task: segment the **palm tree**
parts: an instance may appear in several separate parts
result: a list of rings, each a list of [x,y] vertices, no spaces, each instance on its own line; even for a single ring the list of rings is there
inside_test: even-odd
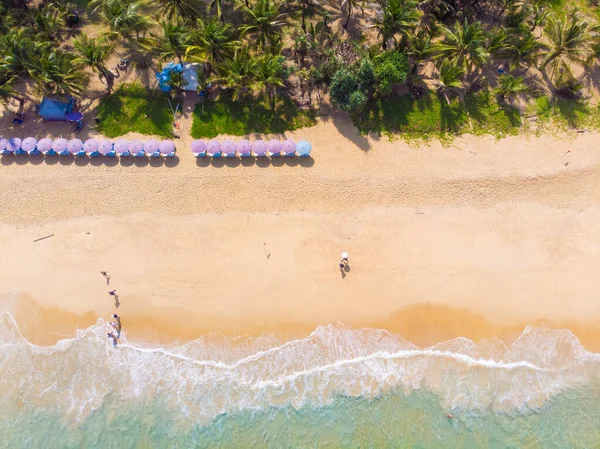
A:
[[[256,85],[261,89],[265,91],[267,98],[272,110],[275,110],[275,97],[276,89],[284,86],[284,73],[281,56],[275,56],[266,54],[258,61],[254,72]]]
[[[7,73],[2,73],[0,76],[0,104],[2,104],[8,109],[8,105],[14,98],[18,101],[20,105],[19,109],[23,109],[22,108],[26,99],[16,91],[14,87],[17,81],[16,77],[8,75]]]
[[[420,27],[423,29],[431,30],[436,26],[436,22],[448,15],[456,13],[453,0],[424,0],[419,3],[418,6],[422,13],[420,23]]]
[[[507,99],[510,101],[516,99],[519,94],[527,91],[528,87],[524,82],[524,78],[521,76],[515,77],[509,74],[503,74],[498,77],[498,85],[493,91],[498,97],[501,101],[505,101]]]
[[[1,69],[13,75],[30,76],[30,71],[43,52],[46,52],[52,43],[33,39],[30,29],[25,28],[21,28],[10,32],[0,37],[0,69]]]
[[[412,0],[387,0],[383,8],[382,15],[372,27],[378,30],[378,34],[382,41],[382,49],[385,50],[388,48],[388,43],[392,38],[398,44],[395,40],[395,36],[399,33],[402,37],[402,41],[405,42],[409,34],[415,27],[419,18],[419,14],[416,1]]]
[[[96,39],[90,38],[83,32],[74,42],[74,46],[80,56],[79,61],[91,68],[98,73],[100,79],[104,80],[109,94],[111,93],[114,85],[114,74],[107,68],[106,64],[109,58],[114,53],[115,44],[109,42],[105,39],[101,38]]]
[[[116,39],[117,35],[129,39],[134,33],[138,41],[141,34],[145,34],[151,28],[152,24],[151,20],[143,14],[142,8],[142,4],[134,0],[92,0],[88,5],[93,8],[92,13],[98,12],[104,21],[109,25],[110,31],[108,35],[112,39]]]
[[[39,92],[45,95],[80,95],[86,87],[88,78],[83,69],[83,65],[76,56],[59,49],[52,49],[51,51],[44,53],[32,71],[32,77],[37,84]]]
[[[196,27],[189,36],[188,41],[188,46],[185,53],[186,57],[192,60],[200,61],[207,65],[208,73],[212,72],[212,67],[218,64],[230,55],[233,49],[237,47],[239,43],[232,38],[232,27],[228,24],[223,24],[216,18],[208,20],[199,17],[196,22]]]
[[[288,24],[286,14],[279,14],[279,3],[273,0],[257,0],[252,8],[243,7],[246,14],[249,24],[241,26],[239,30],[242,36],[249,34],[256,34],[256,45],[264,48],[266,44],[276,42],[280,37],[282,28]]]
[[[0,35],[3,35],[7,33],[11,30],[15,23],[14,19],[7,7],[0,3]]]
[[[410,58],[413,65],[412,68],[411,73],[416,74],[419,64],[424,61],[433,54],[434,47],[433,47],[429,33],[424,30],[420,30],[415,34],[410,34],[408,40],[407,51],[406,49],[407,54]]]
[[[56,41],[59,37],[60,32],[65,29],[65,18],[58,7],[54,4],[50,3],[36,11],[33,17],[33,25],[38,34],[44,39],[52,41]]]
[[[513,70],[526,65],[532,64],[537,57],[537,53],[540,47],[540,45],[531,32],[527,32],[522,34],[513,34],[508,42],[507,52],[510,63],[511,70]]]
[[[559,75],[565,74],[572,79],[571,64],[586,67],[589,65],[589,59],[592,54],[592,48],[593,40],[590,30],[589,23],[578,18],[577,11],[573,11],[564,19],[558,18],[554,16],[549,17],[545,28],[544,28],[546,36],[549,41],[540,55],[541,61],[540,69],[545,71],[547,67],[551,67],[551,72],[550,77],[553,78],[558,71]]]
[[[195,19],[200,16],[199,8],[200,4],[197,0],[153,0],[156,6],[160,16],[164,16],[169,20],[173,20],[177,18],[184,19]]]
[[[470,23],[465,19],[462,23],[456,22],[453,28],[444,27],[442,31],[444,38],[442,42],[437,45],[439,53],[438,57],[448,59],[452,64],[462,67],[467,74],[472,72],[474,68],[480,68],[488,62],[490,55],[485,46],[485,34],[479,22]]]
[[[256,60],[250,56],[249,52],[247,47],[238,47],[232,58],[227,60],[218,67],[218,77],[215,79],[225,83],[227,87],[233,89],[233,95],[232,99],[236,101],[241,93],[247,90],[254,80],[256,67]]]
[[[439,85],[437,89],[439,93],[443,95],[448,105],[450,104],[448,93],[448,88],[458,88],[462,87],[462,83],[461,79],[466,72],[464,68],[458,65],[453,64],[449,59],[444,59],[439,68]]]
[[[163,21],[160,24],[162,34],[157,36],[150,40],[151,45],[160,53],[160,59],[165,60],[176,58],[183,66],[183,55],[185,54],[187,46],[186,44],[188,36],[186,29],[177,22]]]

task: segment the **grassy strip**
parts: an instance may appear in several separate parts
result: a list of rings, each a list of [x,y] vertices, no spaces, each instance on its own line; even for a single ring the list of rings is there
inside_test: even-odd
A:
[[[445,141],[459,134],[468,133],[476,135],[490,134],[498,137],[517,134],[521,127],[521,119],[517,109],[508,105],[501,105],[487,92],[466,95],[463,101],[455,97],[449,104],[434,92],[427,92],[417,101],[410,94],[397,98],[384,98],[370,101],[362,112],[354,115],[352,119],[363,135],[370,132],[391,137],[401,132],[401,137],[411,140],[429,140],[434,137]]]
[[[315,125],[315,117],[313,112],[300,110],[289,98],[285,97],[280,98],[274,112],[262,101],[250,96],[243,97],[234,102],[229,93],[223,92],[218,99],[213,99],[202,104],[197,104],[193,113],[193,120],[191,133],[194,138],[212,138],[222,134],[237,136],[241,136],[253,133],[275,134]]]
[[[108,137],[117,137],[132,132],[148,135],[156,135],[166,137],[171,137],[173,116],[166,98],[159,90],[148,90],[138,83],[132,84],[123,84],[111,95],[102,99],[98,111],[99,123],[98,128],[101,133]]]
[[[547,97],[540,97],[530,106],[528,113],[537,115],[539,128],[540,131],[556,130],[561,131],[572,129],[600,129],[600,105],[595,106],[587,104],[581,100],[574,100],[560,99],[552,100]]]

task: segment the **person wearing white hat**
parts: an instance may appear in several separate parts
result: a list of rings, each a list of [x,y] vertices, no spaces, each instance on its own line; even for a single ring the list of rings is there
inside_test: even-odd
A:
[[[342,252],[341,255],[341,260],[346,264],[348,264],[348,257],[349,257],[347,252]]]

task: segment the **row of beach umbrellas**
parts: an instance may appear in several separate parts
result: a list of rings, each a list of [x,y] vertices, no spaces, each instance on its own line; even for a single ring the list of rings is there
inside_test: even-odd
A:
[[[248,157],[252,155],[256,157],[263,157],[268,156],[273,157],[282,156],[293,156],[308,157],[312,148],[311,144],[307,141],[303,140],[297,143],[291,140],[282,141],[274,139],[269,141],[257,140],[253,142],[244,139],[236,142],[228,139],[220,141],[214,139],[207,142],[200,140],[194,140],[190,146],[195,157],[234,157],[238,155],[241,157]]]
[[[28,137],[22,140],[18,138],[6,139],[0,137],[0,154],[27,154],[34,155],[38,154],[67,156],[65,155],[82,156],[87,155],[92,157],[99,156],[128,156],[141,157],[145,156],[156,157],[160,156],[173,157],[176,151],[175,143],[170,140],[157,141],[153,139],[142,142],[138,140],[129,141],[122,139],[116,141],[89,139],[84,142],[77,138],[69,140],[62,138],[55,139],[43,138],[38,141],[32,137]]]

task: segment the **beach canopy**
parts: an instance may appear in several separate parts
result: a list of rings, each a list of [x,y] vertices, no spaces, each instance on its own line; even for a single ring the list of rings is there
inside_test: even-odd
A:
[[[136,155],[144,151],[144,144],[142,141],[138,140],[133,140],[129,142],[129,150],[132,155]]]
[[[36,148],[37,140],[32,137],[28,137],[23,140],[21,144],[21,148],[25,151],[30,152]]]
[[[207,145],[207,150],[208,154],[212,156],[220,153],[221,149],[221,146],[219,141],[212,139],[214,140],[209,141]]]
[[[95,153],[98,149],[99,144],[97,140],[93,139],[89,139],[85,141],[84,145],[84,149],[87,154]]]
[[[83,147],[83,143],[80,139],[76,138],[69,140],[67,148],[71,154],[77,154],[82,151]]]
[[[268,151],[270,155],[280,155],[282,147],[281,143],[279,140],[273,139],[267,143],[267,151]]]
[[[163,140],[159,145],[159,150],[161,154],[166,155],[170,154],[175,152],[175,143],[171,140]]]
[[[128,141],[123,139],[118,139],[114,144],[114,149],[119,156],[123,155],[129,152],[129,143]]]
[[[59,138],[53,141],[52,148],[55,152],[60,153],[67,149],[68,145],[68,141],[63,138]]]
[[[291,140],[285,140],[282,144],[282,148],[284,155],[288,156],[292,156],[295,154],[296,148],[296,143]]]
[[[67,101],[61,101],[53,99],[46,97],[44,97],[40,105],[38,113],[44,120],[53,121],[65,121],[67,120],[66,116],[72,111],[73,107],[73,102],[72,98]]]
[[[248,140],[245,139],[238,141],[236,145],[238,153],[242,156],[249,156],[251,152],[252,147],[251,143]]]
[[[113,149],[113,144],[111,141],[107,140],[103,140],[99,142],[98,148],[98,152],[103,155],[108,155]]]
[[[45,153],[49,151],[52,147],[53,141],[49,138],[42,138],[41,140],[37,142],[37,147],[39,151],[45,154]]]
[[[206,144],[203,140],[194,140],[191,144],[191,148],[194,155],[204,155],[206,152],[207,145]]]
[[[236,150],[236,146],[234,142],[232,140],[226,139],[221,144],[221,149],[222,151],[224,156],[229,157],[235,156]]]
[[[19,138],[12,138],[8,140],[8,142],[7,149],[12,152],[16,152],[20,150],[21,148],[22,140]]]
[[[266,154],[266,149],[267,145],[264,141],[260,140],[257,140],[253,142],[252,146],[252,150],[255,156],[265,156]]]
[[[312,148],[311,144],[307,141],[303,140],[298,142],[296,146],[296,150],[299,156],[309,156]]]
[[[147,140],[143,145],[143,148],[146,154],[151,155],[157,152],[158,150],[159,144],[156,140],[152,139],[149,139],[151,140]]]

